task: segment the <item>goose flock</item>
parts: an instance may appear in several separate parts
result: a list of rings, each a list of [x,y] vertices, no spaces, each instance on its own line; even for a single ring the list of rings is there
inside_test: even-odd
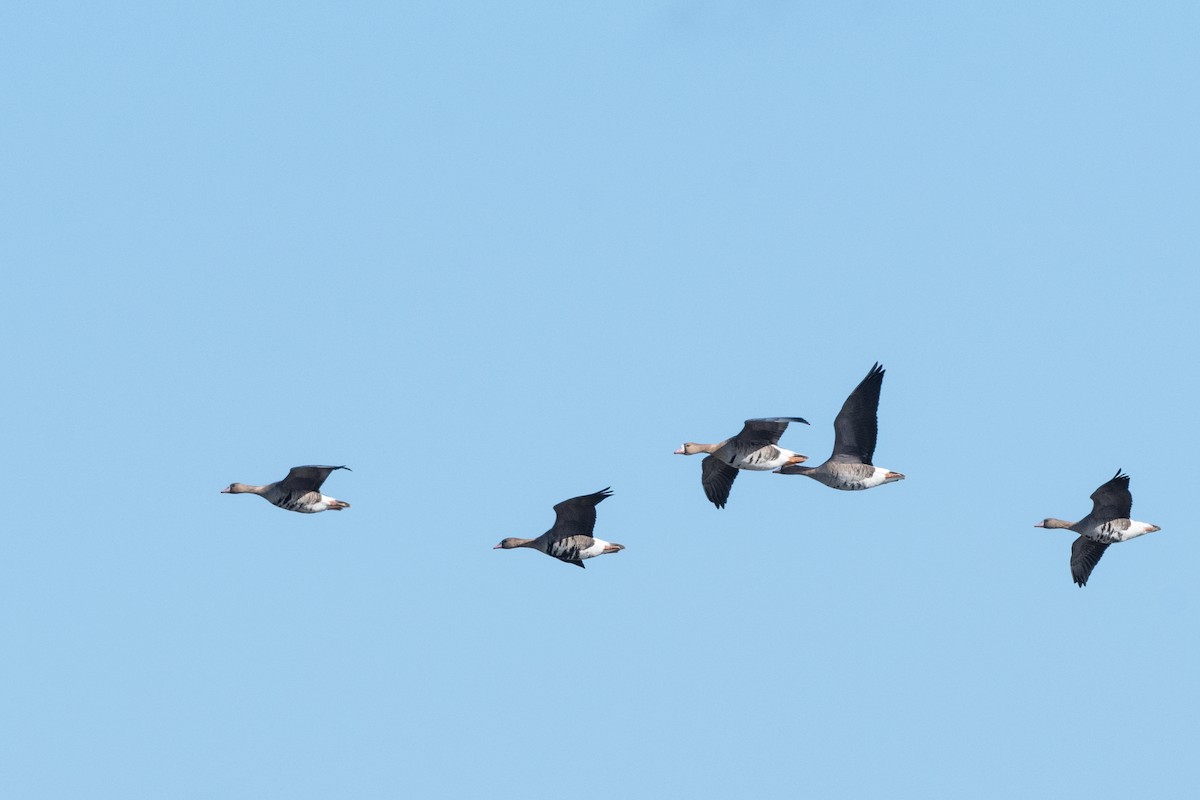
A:
[[[748,418],[737,435],[713,444],[687,442],[674,452],[678,455],[707,454],[701,462],[701,484],[707,499],[719,509],[724,508],[739,470],[770,471],[785,475],[805,475],[835,490],[858,491],[905,479],[905,475],[873,464],[878,432],[877,415],[884,371],[877,362],[846,399],[834,422],[834,441],[831,456],[818,467],[802,466],[808,457],[778,445],[790,422],[810,424],[801,417]],[[1071,530],[1079,535],[1072,545],[1070,563],[1072,580],[1083,588],[1108,546],[1160,530],[1159,526],[1130,519],[1132,500],[1128,476],[1120,470],[1092,494],[1093,510],[1077,523],[1048,517],[1034,527]],[[492,549],[530,548],[583,569],[585,559],[620,552],[625,546],[593,537],[598,504],[613,494],[610,487],[594,493],[564,500],[553,507],[556,515],[554,526],[536,538],[507,537]],[[330,474],[347,466],[294,466],[283,480],[263,485],[232,483],[221,493],[258,495],[286,510],[309,514],[350,508],[350,503],[322,494],[321,487]]]

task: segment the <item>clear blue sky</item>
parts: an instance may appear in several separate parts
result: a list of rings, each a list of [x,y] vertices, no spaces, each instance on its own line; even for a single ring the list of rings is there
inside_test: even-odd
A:
[[[756,3],[8,3],[0,13],[2,334],[7,380],[0,404],[8,499],[0,545],[0,795],[17,798],[1182,797],[1200,783],[1195,500],[1199,16],[1194,3]],[[804,478],[743,474],[723,512],[702,497],[699,460],[671,455],[681,442],[729,437],[747,416],[804,415],[782,444],[823,459],[840,402],[877,359],[886,366],[877,462],[909,478],[865,493],[837,493]],[[1110,550],[1082,591],[1069,580],[1070,533],[1032,528],[1044,516],[1078,518],[1118,466],[1131,473],[1135,516],[1164,530]],[[527,551],[492,551],[499,538],[545,531],[558,501],[612,485],[596,533],[628,548],[580,570]],[[353,509],[305,517],[217,491],[232,481],[265,483],[307,463],[350,464],[325,485]]]

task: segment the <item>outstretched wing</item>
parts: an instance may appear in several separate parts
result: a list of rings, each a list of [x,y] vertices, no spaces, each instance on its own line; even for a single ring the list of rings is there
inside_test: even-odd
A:
[[[732,485],[739,471],[712,455],[708,455],[702,462],[702,484],[707,498],[719,508],[723,508],[727,501]]]
[[[831,461],[847,463],[860,463],[871,465],[876,444],[878,427],[877,414],[882,381],[885,371],[877,362],[866,376],[847,398],[834,421],[835,439]]]
[[[577,535],[591,536],[596,522],[596,505],[612,494],[611,489],[607,488],[594,493],[569,499],[561,502],[553,507],[556,514],[555,524],[548,532],[554,538],[558,538]]]
[[[316,466],[311,465],[293,467],[284,480],[280,482],[284,488],[294,491],[319,491],[326,478],[334,471],[341,469],[351,470],[345,466]]]
[[[803,418],[793,417],[776,417],[774,418],[754,418],[746,420],[742,429],[733,441],[739,452],[752,452],[768,445],[776,445],[788,426],[788,422],[798,422],[808,424]]]
[[[1091,498],[1094,504],[1091,516],[1099,522],[1115,519],[1129,518],[1131,514],[1132,498],[1129,488],[1129,477],[1118,470],[1115,476],[1092,493]]]
[[[1081,535],[1073,544],[1070,563],[1073,581],[1080,587],[1085,586],[1092,571],[1110,544],[1097,542]]]

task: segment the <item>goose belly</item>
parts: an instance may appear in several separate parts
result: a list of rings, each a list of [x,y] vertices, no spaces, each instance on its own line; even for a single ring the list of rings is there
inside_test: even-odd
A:
[[[316,503],[308,502],[300,502],[280,506],[289,510],[301,513],[318,513],[327,510],[329,506],[326,502],[322,501]]]
[[[315,492],[306,492],[299,494],[281,492],[267,495],[267,499],[273,504],[286,510],[302,513],[317,513],[328,509],[333,499]]]
[[[825,475],[815,476],[817,480],[829,487],[840,490],[849,491],[853,491],[864,490],[878,484],[869,484],[867,481],[834,474],[835,475]]]
[[[1108,544],[1122,542],[1160,529],[1157,526],[1129,519],[1117,519],[1104,522],[1089,529],[1084,535],[1097,542]]]
[[[821,471],[810,473],[811,477],[832,488],[847,491],[858,491],[873,488],[887,482],[886,476],[889,471],[883,468],[864,465],[853,465],[859,468],[843,469],[834,469],[827,472]]]
[[[760,448],[760,449],[741,457],[735,457],[727,463],[734,468],[755,471],[769,471],[783,466],[795,454],[790,451],[772,446]]]

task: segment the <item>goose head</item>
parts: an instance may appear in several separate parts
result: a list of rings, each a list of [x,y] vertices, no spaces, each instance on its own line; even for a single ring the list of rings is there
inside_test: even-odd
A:
[[[493,547],[493,549],[513,549],[521,546],[530,540],[514,537],[509,537],[502,540],[500,543]]]
[[[707,452],[703,445],[702,445],[696,443],[688,442],[683,444],[680,448],[674,451],[674,454],[688,455],[692,455],[703,452]]]
[[[233,483],[219,493],[227,493],[231,494],[244,493],[253,493],[255,488],[245,484],[239,483]]]

